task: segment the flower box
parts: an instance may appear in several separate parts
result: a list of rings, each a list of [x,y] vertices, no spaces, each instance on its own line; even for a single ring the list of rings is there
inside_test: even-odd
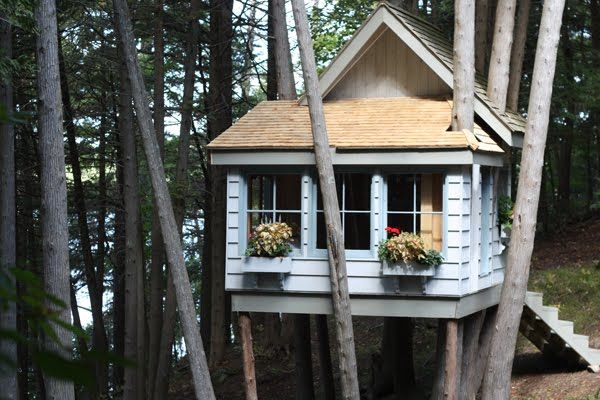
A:
[[[511,228],[509,227],[502,226],[500,230],[500,235],[501,243],[506,246],[509,244],[511,236]]]
[[[383,261],[382,268],[382,276],[415,276],[430,277],[435,275],[436,266],[431,266],[414,262],[405,262],[391,263],[387,261]]]
[[[255,257],[251,256],[249,257],[245,257],[242,264],[242,273],[290,273],[292,269],[292,257]]]

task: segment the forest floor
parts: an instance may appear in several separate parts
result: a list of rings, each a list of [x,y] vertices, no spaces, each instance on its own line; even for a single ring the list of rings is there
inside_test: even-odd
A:
[[[538,240],[535,247],[529,289],[543,292],[545,304],[559,306],[561,319],[574,321],[576,333],[590,335],[590,345],[600,349],[600,218],[571,226],[560,234]],[[569,370],[548,364],[539,351],[524,338],[520,336],[513,370],[512,389],[512,398],[520,400],[600,400],[600,374],[593,374],[583,370]],[[261,345],[262,326],[254,324],[256,368],[259,400],[294,399],[294,358],[282,352],[275,354],[266,352]],[[383,323],[382,318],[353,318],[361,387],[368,387],[371,381],[371,365],[373,354],[378,353]],[[428,320],[417,320],[414,344],[417,388],[430,388],[433,375],[436,328],[436,322]],[[244,400],[240,346],[234,345],[229,349],[224,362],[211,371],[218,399],[226,400]],[[170,399],[193,399],[193,388],[186,363],[182,361],[173,378]],[[313,337],[313,352],[315,390],[319,395],[319,370],[316,337]],[[417,389],[416,393],[406,394],[406,399],[427,399],[429,389]]]

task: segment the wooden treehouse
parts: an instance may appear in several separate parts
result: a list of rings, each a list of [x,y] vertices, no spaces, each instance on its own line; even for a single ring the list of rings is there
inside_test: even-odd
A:
[[[336,179],[346,252],[351,305],[353,315],[459,319],[498,303],[504,272],[508,241],[501,232],[498,216],[498,199],[511,192],[510,148],[521,148],[526,120],[513,112],[500,113],[485,93],[485,82],[479,76],[475,84],[475,131],[451,131],[452,48],[442,31],[410,14],[382,2],[319,77]],[[308,108],[304,98],[297,101],[263,101],[209,145],[212,164],[227,168],[226,290],[231,291],[233,311],[281,313],[327,314],[332,312],[324,222],[317,181]],[[600,350],[588,349],[587,337],[573,334],[573,323],[559,320],[556,308],[542,306],[540,294],[528,293],[521,331],[545,352],[594,365],[600,364]],[[444,261],[436,267],[406,266],[398,268],[378,259],[380,241],[386,238],[386,226],[420,234],[426,246],[440,252]],[[244,256],[252,230],[264,221],[285,221],[293,230],[292,252],[285,258],[260,258]]]

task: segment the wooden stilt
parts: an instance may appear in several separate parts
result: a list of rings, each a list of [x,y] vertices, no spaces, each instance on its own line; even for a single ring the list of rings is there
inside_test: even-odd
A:
[[[458,378],[458,338],[459,334],[458,329],[458,320],[451,319],[446,322],[446,341],[445,354],[444,393],[443,399],[448,400],[457,400]]]
[[[248,313],[239,313],[238,320],[240,331],[240,337],[242,346],[243,366],[245,385],[246,400],[258,400],[255,370],[255,361],[253,351],[253,342],[251,328],[251,319]]]

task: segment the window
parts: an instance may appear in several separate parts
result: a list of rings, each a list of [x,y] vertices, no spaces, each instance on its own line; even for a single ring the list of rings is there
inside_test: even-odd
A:
[[[490,250],[492,218],[493,218],[492,211],[492,178],[490,170],[487,168],[482,168],[481,171],[482,186],[481,191],[481,232],[480,255],[480,275],[484,275],[490,272]]]
[[[370,236],[371,226],[371,175],[362,173],[338,173],[335,178],[343,232],[346,250],[370,250],[371,244]],[[317,249],[326,249],[326,234],[322,201],[319,189],[318,191],[317,198],[317,214],[316,219],[317,223],[316,242]]]
[[[443,214],[442,210],[443,198],[443,179],[442,174],[395,174],[387,176],[387,226],[400,228],[404,232],[420,233],[427,247],[442,251],[443,226]]]
[[[247,179],[247,235],[249,236],[253,231],[255,227],[262,223],[279,222],[285,222],[292,228],[293,234],[292,246],[299,250],[301,242],[300,238],[301,226],[301,176],[298,174],[282,174],[280,175],[249,175]]]

